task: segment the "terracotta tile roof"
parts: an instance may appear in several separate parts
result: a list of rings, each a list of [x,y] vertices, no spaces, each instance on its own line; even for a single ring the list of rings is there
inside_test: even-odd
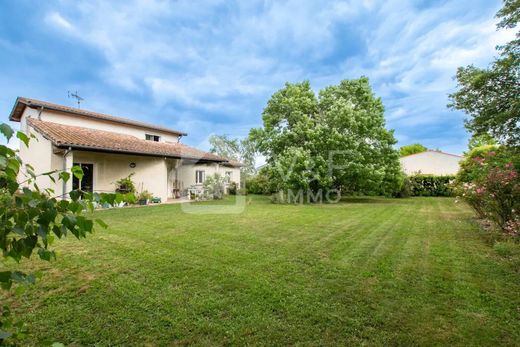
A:
[[[32,118],[27,119],[28,124],[58,147],[70,147],[78,149],[107,152],[112,152],[163,157],[180,158],[219,162],[226,162],[226,159],[211,153],[206,152],[178,143],[169,143],[157,142],[140,139],[135,136],[106,131],[67,125],[39,120]]]
[[[84,117],[92,118],[117,123],[136,126],[137,127],[161,131],[178,135],[186,136],[187,134],[174,129],[164,127],[120,117],[117,117],[100,113],[93,112],[82,109],[65,106],[34,99],[22,97],[18,97],[9,117],[10,121],[19,121],[25,107],[31,107],[48,109],[72,114]]]

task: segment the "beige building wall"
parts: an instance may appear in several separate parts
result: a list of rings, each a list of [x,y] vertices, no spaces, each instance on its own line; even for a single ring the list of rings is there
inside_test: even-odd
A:
[[[132,179],[136,185],[137,194],[146,189],[156,197],[160,197],[164,202],[168,197],[168,187],[167,160],[163,158],[117,154],[95,152],[77,151],[73,151],[73,162],[80,164],[93,164],[93,183],[94,191],[99,192],[114,192],[116,187],[114,182],[133,173]],[[134,168],[129,167],[131,163],[135,164]]]
[[[437,151],[427,151],[420,153],[414,154],[400,158],[401,165],[404,172],[408,175],[420,174],[445,175],[455,175],[459,169],[459,163],[463,158],[460,156],[450,154]]]
[[[56,170],[62,170],[66,159],[61,155],[53,153],[53,148],[52,143],[34,130],[30,131],[24,129],[26,134],[32,133],[34,138],[30,138],[29,147],[20,141],[19,155],[22,160],[23,165],[20,171],[19,182],[23,182],[30,177],[27,172],[26,164],[32,165],[34,173],[38,175],[44,173]],[[61,195],[63,190],[61,182],[55,183],[47,176],[38,176],[35,181],[41,190],[50,188],[54,190],[55,195]]]
[[[218,173],[222,176],[225,176],[226,172],[231,172],[231,181],[236,182],[239,187],[240,185],[240,168],[230,167],[215,163],[210,163],[206,164],[184,164],[178,168],[178,180],[180,184],[180,189],[182,190],[195,186],[202,187],[202,184],[197,184],[196,181],[195,173],[197,170],[201,170],[205,172],[205,177],[208,177]]]

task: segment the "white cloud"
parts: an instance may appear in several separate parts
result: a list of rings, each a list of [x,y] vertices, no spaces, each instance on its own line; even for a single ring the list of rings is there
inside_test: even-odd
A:
[[[251,101],[265,100],[286,81],[310,79],[315,88],[337,83],[341,79],[367,75],[385,102],[390,125],[402,131],[446,121],[447,93],[453,89],[455,83],[452,79],[457,66],[468,64],[486,65],[495,54],[494,46],[510,39],[510,33],[495,30],[494,9],[482,10],[485,0],[473,7],[457,0],[440,2],[425,9],[417,8],[413,1],[295,1],[252,1],[236,3],[222,0],[209,0],[195,5],[189,0],[175,1],[134,0],[125,2],[87,1],[78,3],[75,8],[49,12],[45,17],[46,23],[65,30],[79,40],[101,52],[108,63],[99,73],[105,81],[130,93],[152,96],[157,108],[172,103],[207,112],[224,112],[232,115],[242,124],[258,122],[261,108],[252,109]],[[337,33],[336,27],[355,26],[367,51],[349,58],[332,57],[336,65],[326,66],[319,60],[329,57],[338,46],[348,49],[349,41]],[[198,117],[195,113],[178,117]],[[400,136],[412,140],[413,136]]]
[[[45,17],[45,22],[56,27],[60,29],[65,29],[69,31],[74,30],[74,28],[72,24],[59,13],[57,12],[50,12],[52,13],[48,13]]]

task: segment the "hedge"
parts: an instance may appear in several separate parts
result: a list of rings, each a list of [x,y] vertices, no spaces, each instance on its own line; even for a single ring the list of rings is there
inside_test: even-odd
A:
[[[409,177],[411,196],[454,196],[454,192],[449,183],[454,180],[456,176],[446,176],[424,175],[416,175]]]

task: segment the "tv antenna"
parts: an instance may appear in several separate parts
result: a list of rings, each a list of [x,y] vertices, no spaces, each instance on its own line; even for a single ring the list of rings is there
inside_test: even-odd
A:
[[[79,96],[77,91],[74,92],[68,91],[68,98],[73,98],[77,100],[78,109],[79,107],[80,109],[80,103],[85,99],[80,96]]]

